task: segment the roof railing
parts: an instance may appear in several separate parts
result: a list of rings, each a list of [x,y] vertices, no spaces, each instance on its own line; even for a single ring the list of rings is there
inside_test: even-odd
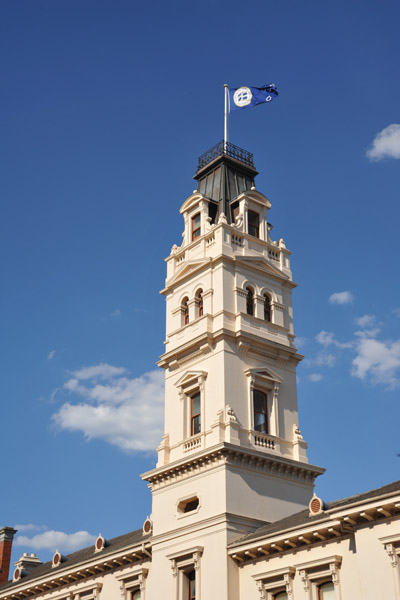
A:
[[[197,171],[199,171],[212,161],[220,156],[226,155],[254,169],[255,169],[253,157],[253,154],[229,142],[226,142],[222,140],[199,157]]]

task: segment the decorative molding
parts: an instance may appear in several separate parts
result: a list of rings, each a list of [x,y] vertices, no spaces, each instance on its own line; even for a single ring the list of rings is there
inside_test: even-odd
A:
[[[317,476],[325,470],[304,463],[300,463],[274,455],[255,450],[254,451],[243,448],[238,448],[224,442],[200,455],[191,458],[189,464],[186,460],[179,463],[174,463],[150,471],[142,475],[143,479],[149,482],[149,486],[152,490],[167,486],[173,483],[196,475],[202,472],[213,469],[223,463],[233,467],[246,468],[273,476],[308,484],[312,484]]]
[[[247,291],[241,288],[237,288],[237,286],[234,291],[238,296],[245,298],[247,298]]]
[[[300,570],[299,573],[300,578],[303,584],[303,588],[305,592],[308,592],[310,588],[310,583],[309,581],[307,572],[304,570]]]
[[[398,555],[395,548],[392,543],[388,543],[390,544],[385,544],[385,549],[390,560],[392,568],[397,568],[399,564],[398,559]]]

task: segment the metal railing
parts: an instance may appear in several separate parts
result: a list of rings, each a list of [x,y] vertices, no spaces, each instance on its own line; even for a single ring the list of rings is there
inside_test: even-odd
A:
[[[222,140],[199,157],[197,171],[201,170],[204,167],[216,158],[225,155],[241,162],[254,169],[254,165],[253,154],[229,142],[225,142]]]

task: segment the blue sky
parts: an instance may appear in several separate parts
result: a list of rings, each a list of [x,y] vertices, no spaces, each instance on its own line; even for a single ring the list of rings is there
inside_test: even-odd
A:
[[[306,358],[298,369],[300,424],[313,463],[327,468],[316,489],[326,501],[371,489],[399,478],[400,305],[398,255],[400,155],[399,3],[392,1],[320,1],[217,0],[138,3],[131,0],[3,0],[0,5],[1,157],[1,331],[2,469],[1,525],[20,525],[12,558],[17,559],[23,551],[35,552],[45,561],[58,549],[64,553],[89,543],[100,532],[108,538],[141,526],[150,509],[150,493],[138,475],[155,465],[154,449],[161,433],[162,379],[155,366],[164,338],[164,303],[158,291],[163,287],[166,257],[173,243],[180,243],[182,228],[179,206],[194,188],[197,157],[223,137],[223,86],[277,84],[281,97],[269,105],[233,113],[230,122],[230,141],[254,153],[258,189],[270,198],[274,239],[282,237],[293,252],[295,331]]]

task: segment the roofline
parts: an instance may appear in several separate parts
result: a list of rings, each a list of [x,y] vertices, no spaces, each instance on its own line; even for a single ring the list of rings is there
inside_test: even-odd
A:
[[[115,560],[116,557],[126,554],[136,554],[141,553],[149,559],[151,556],[151,542],[152,536],[150,535],[136,543],[128,544],[109,553],[103,554],[103,552],[94,553],[91,557],[83,560],[73,565],[69,565],[65,562],[58,567],[53,568],[44,574],[40,575],[36,578],[34,576],[25,578],[15,583],[10,580],[2,586],[0,586],[0,598],[6,598],[14,596],[23,590],[25,594],[24,597],[35,596],[46,592],[46,590],[41,590],[37,591],[37,587],[50,579],[60,579],[57,575],[62,574],[61,580],[76,574],[82,571],[83,567],[87,572],[87,566],[93,563],[103,566]],[[73,584],[75,580],[69,581],[62,581],[58,587],[64,587]],[[118,563],[101,570],[103,571],[112,570],[119,567]],[[85,573],[79,580],[89,579],[94,573]],[[134,562],[143,562],[143,557],[136,561],[134,556],[132,561],[127,558],[126,564]],[[29,587],[32,587],[32,593],[28,593]],[[92,546],[81,549],[86,550]],[[45,565],[52,562],[48,561]]]

